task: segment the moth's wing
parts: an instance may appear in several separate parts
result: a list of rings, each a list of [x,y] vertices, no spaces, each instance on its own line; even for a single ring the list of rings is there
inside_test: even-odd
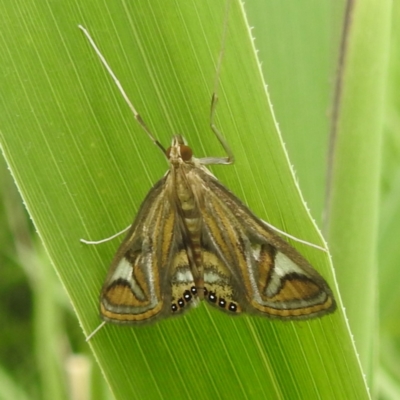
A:
[[[107,322],[126,324],[138,324],[154,321],[172,313],[178,315],[198,303],[198,297],[194,287],[193,279],[184,245],[184,240],[175,207],[175,203],[169,197],[167,190],[169,176],[167,173],[149,192],[142,204],[133,224],[115,256],[102,289],[100,300],[100,315]]]
[[[334,311],[336,307],[333,295],[328,285],[316,270],[291,246],[259,219],[227,189],[213,177],[199,170],[198,174],[205,183],[202,215],[203,223],[202,241],[206,250],[204,259],[211,259],[210,266],[205,266],[205,287],[209,286],[212,280],[216,282],[212,297],[207,298],[210,303],[228,311],[243,310],[283,319],[306,319],[320,316]],[[228,301],[223,297],[228,295]],[[217,276],[223,278],[218,280]]]
[[[196,307],[199,303],[199,298],[191,268],[188,258],[186,249],[184,247],[184,242],[179,239],[176,243],[178,251],[174,252],[170,277],[170,282],[172,293],[170,309],[173,315],[179,315],[193,307]]]
[[[228,267],[221,252],[210,243],[209,238],[210,238],[207,225],[203,229],[202,241],[204,245],[202,253],[204,273],[204,299],[211,305],[230,314],[237,314],[243,311],[247,308],[247,300],[243,289],[240,283],[240,277],[232,272],[232,269]]]
[[[124,240],[120,246],[113,260],[101,292],[100,301],[100,314],[104,321],[125,324],[131,324],[151,321],[166,313],[168,295],[166,282],[167,278],[168,267],[171,263],[173,238],[175,234],[175,216],[170,203],[166,197],[165,184],[166,176],[153,186],[143,202],[133,224]]]

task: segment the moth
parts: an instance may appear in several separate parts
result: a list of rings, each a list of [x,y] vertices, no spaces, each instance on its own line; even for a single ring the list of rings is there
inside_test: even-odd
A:
[[[139,324],[156,321],[172,315],[181,315],[204,300],[210,305],[230,315],[247,313],[285,320],[300,320],[323,316],[334,311],[336,306],[333,294],[327,283],[300,253],[283,239],[270,225],[258,218],[231,192],[219,182],[206,166],[214,164],[231,164],[234,159],[232,152],[214,123],[214,114],[217,101],[216,92],[212,97],[210,118],[212,130],[226,152],[226,158],[195,158],[191,149],[181,135],[173,135],[171,146],[166,149],[157,141],[128,98],[117,79],[86,29],[80,26],[92,46],[117,85],[140,125],[168,159],[169,168],[165,175],[150,189],[112,262],[100,294],[100,314],[104,322],[123,324]],[[100,243],[83,240],[84,243]]]

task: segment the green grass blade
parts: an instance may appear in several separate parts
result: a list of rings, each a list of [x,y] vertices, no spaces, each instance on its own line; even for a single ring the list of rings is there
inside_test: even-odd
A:
[[[335,122],[337,128],[331,150],[333,155],[329,204],[329,221],[328,238],[331,245],[334,263],[337,267],[339,283],[361,360],[371,385],[373,384],[378,340],[377,333],[378,316],[377,291],[377,255],[378,221],[380,202],[381,149],[384,117],[384,101],[387,73],[390,37],[391,3],[386,1],[375,5],[363,3],[358,3],[349,8],[349,22],[345,45],[345,53],[340,84],[341,90],[338,106],[338,118]],[[374,31],[373,37],[366,33]]]
[[[379,266],[380,332],[380,370],[378,375],[379,383],[379,391],[382,398],[396,399],[400,391],[400,349],[398,345],[399,330],[398,317],[400,313],[400,294],[397,288],[398,262],[400,258],[400,248],[397,241],[400,236],[400,226],[398,222],[400,218],[400,143],[398,110],[400,109],[400,100],[398,88],[400,83],[399,51],[400,47],[400,28],[397,22],[400,17],[400,4],[396,2],[393,5],[391,47],[389,73],[387,86],[388,94],[386,104],[386,119],[383,152],[383,161],[381,191],[379,252]]]
[[[0,370],[0,385],[1,389],[0,398],[2,400],[6,400],[11,398],[17,400],[28,400],[29,398],[28,394],[26,393],[20,388],[18,383],[14,381],[11,376],[10,377],[8,373],[1,365]]]
[[[86,335],[98,325],[98,293],[119,240],[94,247],[82,246],[78,238],[100,239],[111,235],[130,223],[147,191],[167,169],[163,157],[139,127],[77,26],[80,22],[89,29],[138,110],[161,142],[167,145],[173,132],[183,133],[198,157],[222,153],[208,128],[209,107],[222,31],[225,2],[165,1],[99,4],[88,2],[3,4],[4,25],[0,39],[5,54],[1,95],[0,138],[4,154],[38,231],[76,310]],[[282,323],[260,318],[229,318],[203,305],[183,318],[167,320],[157,325],[138,328],[124,328],[108,325],[94,337],[90,344],[116,397],[125,398],[368,398],[361,373],[341,311],[320,320],[297,323]],[[301,200],[273,119],[241,6],[234,1],[221,77],[217,123],[234,151],[237,162],[233,167],[213,168],[219,179],[248,204],[257,215],[297,237],[320,244],[321,239]],[[322,252],[294,243],[318,270],[334,285],[328,257]]]

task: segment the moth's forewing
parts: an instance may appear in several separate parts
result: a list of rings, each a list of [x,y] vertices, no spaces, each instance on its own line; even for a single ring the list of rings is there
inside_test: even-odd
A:
[[[100,301],[100,314],[103,319],[109,322],[120,323],[138,323],[153,320],[166,314],[170,311],[171,287],[168,281],[169,267],[173,259],[174,247],[174,237],[176,233],[176,214],[170,201],[166,199],[165,183],[168,177],[166,176],[155,184],[143,202],[133,224],[115,256],[102,289]]]
[[[215,256],[215,268],[221,270],[223,265],[230,275],[225,281],[224,287],[209,302],[218,306],[230,284],[229,292],[232,301],[240,304],[240,308],[247,312],[260,313],[267,316],[285,319],[301,319],[317,317],[335,311],[336,305],[331,291],[325,281],[309,263],[291,246],[252,213],[248,208],[217,180],[202,169],[197,169],[198,180],[203,182],[204,202],[205,208],[202,213],[205,232],[203,234],[205,244]]]

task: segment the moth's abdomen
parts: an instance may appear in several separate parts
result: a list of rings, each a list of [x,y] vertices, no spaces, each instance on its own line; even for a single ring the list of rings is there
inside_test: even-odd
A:
[[[192,271],[197,293],[200,298],[203,298],[204,290],[204,275],[201,245],[200,239],[201,237],[201,214],[197,202],[197,200],[190,184],[191,178],[190,171],[184,171],[185,167],[181,165],[175,172],[175,186],[176,196],[178,200],[178,213],[181,216],[183,224],[183,229],[182,233],[189,261]]]

